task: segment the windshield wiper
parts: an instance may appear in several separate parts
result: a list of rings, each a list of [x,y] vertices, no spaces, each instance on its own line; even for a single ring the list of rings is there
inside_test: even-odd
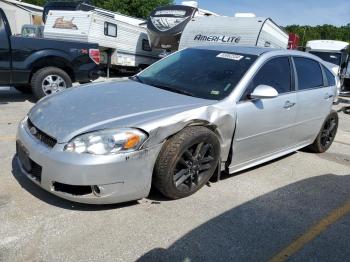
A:
[[[187,96],[196,97],[194,94],[188,91],[180,89],[177,89],[173,87],[166,86],[154,84],[151,84],[152,86],[162,89],[173,92],[180,94],[187,95]]]

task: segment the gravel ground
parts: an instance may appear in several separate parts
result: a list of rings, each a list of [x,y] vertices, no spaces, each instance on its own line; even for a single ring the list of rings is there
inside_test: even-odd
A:
[[[336,209],[350,200],[350,116],[340,112],[340,125],[335,143],[326,154],[313,154],[298,152],[241,173],[224,177],[222,181],[207,186],[194,195],[185,199],[174,201],[167,201],[154,191],[147,199],[121,205],[99,206],[82,205],[60,199],[42,190],[22,175],[13,160],[15,152],[15,131],[18,123],[33,105],[30,96],[21,94],[11,89],[2,88],[0,94],[0,261],[135,261],[261,261],[268,260],[330,214],[339,213]],[[328,227],[322,227],[316,238],[301,244],[301,248],[290,256],[291,261],[348,261],[350,256],[350,213],[345,212],[339,220],[333,221]],[[336,109],[347,104],[350,100],[344,100]]]

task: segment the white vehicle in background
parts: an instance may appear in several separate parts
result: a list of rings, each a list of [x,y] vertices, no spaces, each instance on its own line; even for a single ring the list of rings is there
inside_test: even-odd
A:
[[[5,13],[7,18],[13,35],[21,35],[22,31],[22,27],[25,25],[34,25],[38,26],[42,25],[42,16],[43,8],[40,6],[29,4],[21,1],[11,0],[0,0],[0,7]]]
[[[253,14],[249,13],[247,14],[236,14],[235,17],[216,16],[204,17],[197,17],[192,19],[185,28],[182,34],[179,46],[179,50],[189,47],[208,45],[229,45],[252,46],[287,49],[288,45],[289,35],[270,18],[257,17]]]
[[[142,69],[153,63],[159,59],[159,52],[151,49],[149,43],[146,27],[141,25],[144,20],[96,8],[90,5],[82,4],[80,8],[83,10],[69,11],[52,10],[48,14],[44,30],[44,38],[61,39],[92,43],[96,43],[100,46],[101,52],[101,64],[109,68],[119,69],[120,71],[129,70]]]
[[[341,41],[331,40],[314,40],[306,42],[306,52],[313,54],[319,57],[325,61],[328,62],[328,66],[337,77],[337,81],[338,93],[342,94],[347,91],[344,88],[344,79],[346,71],[348,58],[349,54],[349,43]]]

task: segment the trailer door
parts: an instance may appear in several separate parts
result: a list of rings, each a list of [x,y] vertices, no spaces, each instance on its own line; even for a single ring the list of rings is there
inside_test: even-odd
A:
[[[11,56],[10,52],[9,35],[7,21],[4,13],[0,8],[0,85],[4,85],[10,84],[11,76]]]

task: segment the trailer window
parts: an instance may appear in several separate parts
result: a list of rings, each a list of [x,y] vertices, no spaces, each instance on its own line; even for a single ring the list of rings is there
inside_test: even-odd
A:
[[[185,49],[185,50],[175,53],[152,65],[138,75],[135,79],[149,85],[172,92],[179,93],[200,98],[214,100],[220,100],[228,96],[233,90],[246,72],[256,60],[257,56],[253,55],[235,53],[200,49]]]
[[[117,25],[112,23],[106,22],[105,21],[104,30],[104,34],[107,36],[113,37],[117,37]]]
[[[152,48],[151,48],[148,40],[147,39],[143,39],[142,42],[142,50],[145,51],[152,51]]]

